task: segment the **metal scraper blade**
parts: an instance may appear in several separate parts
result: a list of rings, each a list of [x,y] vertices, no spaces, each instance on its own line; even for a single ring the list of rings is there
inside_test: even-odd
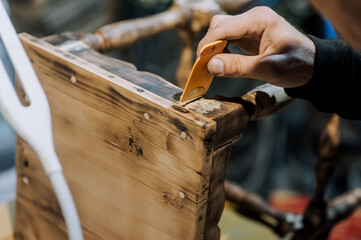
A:
[[[207,92],[210,86],[214,76],[207,70],[207,65],[211,58],[217,54],[222,53],[227,44],[227,40],[220,40],[215,42],[208,44],[203,47],[200,52],[200,57],[198,58],[193,66],[192,70],[180,99],[180,103],[190,101],[198,98],[204,96]]]

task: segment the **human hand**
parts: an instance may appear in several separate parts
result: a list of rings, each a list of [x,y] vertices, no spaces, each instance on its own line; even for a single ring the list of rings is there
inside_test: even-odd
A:
[[[245,13],[235,16],[217,15],[213,17],[208,32],[198,45],[197,55],[204,45],[219,40],[227,40],[231,44],[239,45],[237,46],[248,55],[234,54],[219,54],[212,58],[208,64],[208,70],[213,74],[217,76],[234,77],[242,77],[258,79],[282,87],[297,87],[305,84],[312,78],[315,52],[315,45],[311,40],[293,27],[283,18],[267,7],[256,7]]]

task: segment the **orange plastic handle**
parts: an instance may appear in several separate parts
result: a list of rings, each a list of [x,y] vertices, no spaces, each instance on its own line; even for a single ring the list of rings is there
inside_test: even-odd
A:
[[[200,97],[204,96],[207,92],[212,82],[214,76],[207,70],[207,65],[211,58],[216,55],[222,53],[227,44],[227,40],[221,40],[208,44],[203,47],[200,52],[200,57],[198,58],[193,66],[192,70],[180,99],[180,103],[187,101],[193,100]]]

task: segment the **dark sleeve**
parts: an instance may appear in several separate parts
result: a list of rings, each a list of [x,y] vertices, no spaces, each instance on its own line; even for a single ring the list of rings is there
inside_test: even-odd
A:
[[[292,97],[308,100],[320,111],[331,113],[335,113],[344,118],[361,120],[361,54],[356,50],[348,45],[342,38],[322,39],[310,36],[316,47],[313,78],[305,85],[295,88],[285,88],[286,93]]]

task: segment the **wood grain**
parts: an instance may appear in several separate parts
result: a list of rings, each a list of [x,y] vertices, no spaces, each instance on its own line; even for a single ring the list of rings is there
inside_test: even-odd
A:
[[[212,99],[207,98],[203,98],[183,106],[188,110],[194,111],[214,120],[217,124],[217,130],[213,139],[216,148],[226,144],[238,138],[242,130],[249,122],[267,117],[276,113],[291,104],[294,100],[287,96],[282,88],[268,84],[265,84],[258,87],[246,94],[241,98],[237,97],[230,98],[219,96]],[[58,39],[52,38],[50,42],[58,45],[60,49],[64,50],[108,71],[153,93],[173,103],[178,103],[182,89],[169,83],[169,82],[157,75],[147,72],[138,71],[135,66],[127,62],[112,58],[101,54],[95,51],[81,41],[65,39],[61,37]],[[220,106],[211,108],[206,106],[213,105],[214,101]],[[175,109],[180,109],[178,105],[171,106]]]
[[[272,91],[259,89],[238,102],[233,99],[201,99],[184,106],[177,105],[181,90],[154,74],[137,71],[133,65],[101,55],[77,40],[56,46],[22,33],[20,37],[46,93],[51,107],[55,147],[64,169],[65,175],[77,205],[86,239],[215,239],[219,236],[218,221],[223,208],[224,199],[223,178],[231,142],[236,139],[249,121],[276,111],[285,105]],[[27,144],[19,138],[17,149],[18,196],[17,203],[16,239],[64,239],[66,234],[61,212],[50,184],[36,156]],[[259,93],[269,97],[258,98]]]
[[[228,160],[230,156],[231,150],[231,145],[230,143],[216,150],[213,155],[212,167],[210,181],[210,186],[208,203],[207,210],[206,228],[205,233],[206,234],[205,239],[210,240],[220,240],[220,229],[218,226],[224,207],[225,203],[225,187],[224,189],[225,173],[226,169]]]
[[[144,239],[155,235],[159,239],[201,239],[204,233],[208,199],[209,182],[213,148],[212,139],[216,125],[213,120],[182,108],[176,109],[172,108],[173,103],[158,96],[127,81],[68,53],[59,50],[45,43],[27,35],[22,35],[22,40],[50,102],[52,113],[55,146],[79,211],[83,227],[103,239]],[[26,159],[28,167],[18,168],[18,175],[29,178],[29,184],[25,187],[19,180],[18,190],[19,198],[18,203],[28,211],[31,218],[38,213],[29,206],[30,202],[36,205],[41,204],[41,209],[47,209],[41,217],[45,219],[55,218],[56,225],[51,222],[50,226],[63,226],[61,215],[48,181],[28,146],[24,145],[22,151],[18,149],[18,164]],[[27,236],[27,229],[24,223],[17,221],[17,233]],[[56,239],[45,232],[41,231],[39,239]],[[21,207],[16,215],[21,216]]]

